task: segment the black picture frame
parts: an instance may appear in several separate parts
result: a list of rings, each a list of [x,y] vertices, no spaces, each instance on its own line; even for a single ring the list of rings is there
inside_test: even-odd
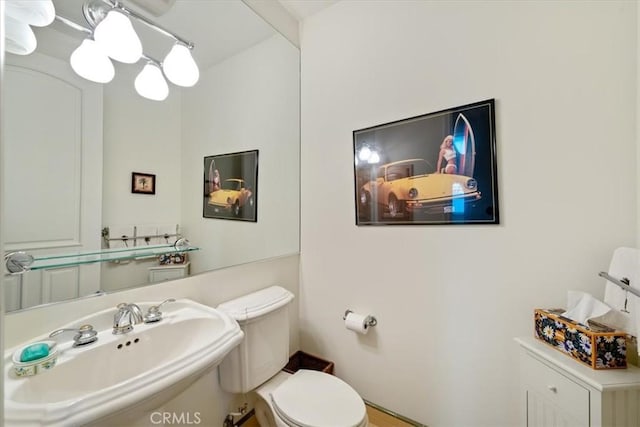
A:
[[[132,172],[131,187],[131,192],[133,193],[155,195],[156,193],[156,175],[147,173]]]
[[[247,151],[208,156],[204,157],[203,202],[203,218],[209,218],[257,222],[258,196],[258,159],[259,149]]]
[[[495,123],[495,98],[353,131],[354,174],[356,226],[382,225],[500,224],[499,211]]]

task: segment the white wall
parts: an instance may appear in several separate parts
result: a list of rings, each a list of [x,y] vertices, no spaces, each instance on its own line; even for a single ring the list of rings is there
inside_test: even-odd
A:
[[[182,216],[185,232],[202,251],[190,253],[193,270],[202,271],[274,256],[297,253],[299,248],[299,50],[278,34],[201,73],[197,91],[192,91],[183,95],[182,138]],[[204,157],[258,149],[257,222],[203,218],[203,179]]]
[[[169,97],[165,101],[159,102],[148,100],[140,96],[135,92],[133,84],[139,69],[131,66],[122,67],[117,70],[115,79],[104,87],[104,188],[103,219],[106,225],[137,225],[151,222],[155,224],[172,223],[180,220],[180,211],[179,200],[174,196],[180,192],[181,142],[181,88],[171,85]],[[136,172],[156,174],[156,195],[131,194],[131,172]]]
[[[299,349],[298,328],[298,305],[299,255],[291,255],[219,270],[187,278],[96,297],[55,304],[8,314],[4,318],[4,346],[8,349],[23,342],[30,337],[38,337],[94,312],[111,307],[115,310],[115,306],[121,302],[144,302],[161,301],[168,298],[189,298],[204,304],[215,307],[221,303],[268,286],[279,285],[294,293],[297,297],[288,309],[291,322],[290,345],[292,353]],[[234,411],[239,407],[238,399],[245,397],[232,395],[220,390],[215,370],[201,378],[190,388],[158,410],[177,413],[189,412],[192,418],[198,411],[202,426],[221,426],[228,411]],[[150,417],[150,412],[134,412],[129,414],[126,420],[110,420],[108,425],[147,426],[155,425]]]
[[[180,197],[181,183],[181,89],[171,85],[169,97],[161,102],[148,100],[138,95],[134,89],[134,81],[140,69],[129,65],[119,65],[114,80],[104,87],[104,168],[102,209],[103,227],[111,227],[132,226],[181,225]],[[103,290],[110,291],[147,283],[148,267],[158,263],[153,260],[116,264],[106,263],[101,265],[101,281]],[[156,195],[131,193],[131,172],[147,173],[156,175]],[[145,244],[142,239],[137,244]]]
[[[5,311],[4,292],[0,292],[1,297],[0,298],[0,354],[4,354],[4,315]],[[2,82],[4,77],[5,49],[4,24],[0,29],[0,82]],[[3,260],[5,255],[4,246],[4,238],[2,230],[0,226],[0,256],[1,254]],[[4,381],[0,379],[0,397],[4,402]],[[4,156],[4,145],[2,136],[0,133],[0,156]],[[0,20],[4,23],[4,4],[0,4]],[[4,98],[0,92],[0,112],[4,112]],[[0,206],[4,206],[4,193],[0,186]],[[0,409],[0,419],[4,420],[4,404]],[[1,161],[0,164],[0,176],[3,176],[4,172],[4,168]],[[0,114],[0,129],[3,129],[3,114]]]
[[[532,308],[564,306],[568,289],[582,289],[602,298],[604,283],[596,274],[607,269],[614,247],[636,245],[637,226],[636,131],[636,3],[630,2],[342,1],[305,21],[301,30],[302,68],[302,148],[301,347],[336,362],[336,373],[354,386],[364,398],[431,426],[521,426],[522,396],[518,395],[517,347],[512,337],[532,334]],[[486,99],[496,98],[497,144],[501,225],[489,226],[443,226],[355,227],[352,131],[358,129]],[[379,323],[367,336],[357,336],[343,327],[342,316],[346,308],[376,315]]]

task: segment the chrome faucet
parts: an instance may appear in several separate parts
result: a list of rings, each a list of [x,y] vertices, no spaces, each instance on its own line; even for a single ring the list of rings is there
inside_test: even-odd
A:
[[[133,325],[142,323],[143,319],[142,311],[139,306],[133,303],[120,303],[117,307],[118,310],[114,316],[113,334],[122,334],[127,333],[133,330]]]
[[[90,344],[98,340],[97,331],[94,330],[92,325],[86,324],[81,326],[77,329],[59,329],[50,333],[49,337],[54,337],[64,332],[74,332],[77,334],[73,337],[74,341],[73,347],[76,347],[85,345]]]
[[[162,313],[159,308],[164,304],[177,301],[173,298],[169,298],[159,304],[151,306],[148,310],[144,317],[144,323],[153,323],[162,320]]]

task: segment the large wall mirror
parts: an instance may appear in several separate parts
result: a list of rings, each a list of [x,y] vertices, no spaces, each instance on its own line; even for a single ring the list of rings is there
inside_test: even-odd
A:
[[[140,97],[133,86],[146,61],[129,64],[114,61],[115,77],[107,84],[92,83],[74,74],[68,58],[87,35],[58,20],[43,28],[33,27],[38,44],[35,52],[26,56],[6,53],[3,83],[3,174],[1,178],[5,200],[1,210],[4,252],[24,251],[37,256],[104,250],[106,245],[104,230],[109,229],[109,248],[133,246],[133,240],[112,240],[120,235],[161,236],[134,241],[138,246],[172,241],[163,235],[180,234],[200,249],[188,254],[188,266],[179,258],[161,267],[159,257],[139,257],[123,261],[64,265],[2,278],[7,312],[103,292],[112,292],[163,280],[299,252],[299,50],[239,0],[183,0],[171,1],[126,0],[120,3],[193,44],[192,54],[200,69],[200,78],[196,86],[184,88],[169,83],[169,96],[161,102]],[[225,154],[257,151],[257,221],[203,217],[203,205],[207,199],[205,159]],[[145,55],[162,60],[173,46],[173,40],[131,19],[143,45]],[[91,29],[83,14],[84,0],[53,0],[57,15]],[[155,177],[154,192],[133,192],[132,173]],[[165,11],[148,9],[153,4],[171,6]]]

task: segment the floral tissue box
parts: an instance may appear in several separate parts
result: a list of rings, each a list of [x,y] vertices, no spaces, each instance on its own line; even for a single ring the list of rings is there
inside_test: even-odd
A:
[[[543,341],[576,360],[594,369],[615,369],[627,367],[626,352],[626,334],[622,331],[612,329],[605,332],[598,331],[559,315],[565,310],[553,309],[555,310],[534,309],[535,337]]]

